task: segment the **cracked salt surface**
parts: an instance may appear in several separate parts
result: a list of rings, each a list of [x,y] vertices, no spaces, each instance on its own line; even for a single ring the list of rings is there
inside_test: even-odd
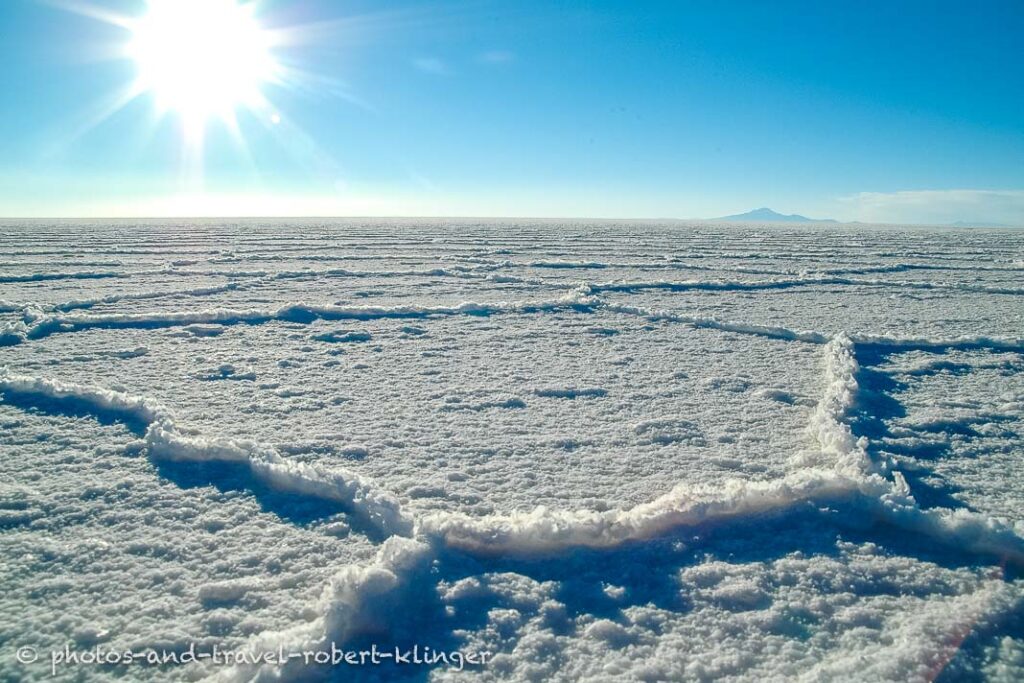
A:
[[[332,643],[426,644],[495,652],[492,663],[458,673],[443,669],[261,667],[62,670],[57,678],[284,680],[331,677],[514,680],[752,680],[793,678],[812,680],[1019,680],[1024,674],[1023,518],[1022,429],[1020,266],[1024,237],[1012,231],[766,228],[715,225],[457,221],[200,223],[0,225],[0,427],[0,529],[5,561],[0,612],[2,641],[13,646],[144,648],[305,648]],[[19,664],[7,645],[0,652],[0,673],[13,680],[49,679],[49,667]],[[68,229],[82,236],[74,254],[65,250]]]

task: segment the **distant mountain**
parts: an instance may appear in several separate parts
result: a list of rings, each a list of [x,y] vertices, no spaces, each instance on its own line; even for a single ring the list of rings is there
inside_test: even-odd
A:
[[[720,221],[745,222],[788,222],[811,223],[837,223],[832,219],[815,219],[795,214],[787,215],[778,213],[766,207],[762,207],[742,214],[727,216],[711,220]]]

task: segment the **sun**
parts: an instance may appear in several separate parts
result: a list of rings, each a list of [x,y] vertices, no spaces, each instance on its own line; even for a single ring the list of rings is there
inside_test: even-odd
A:
[[[137,67],[136,90],[152,94],[159,110],[176,112],[189,124],[201,125],[214,116],[230,120],[241,106],[257,110],[265,102],[261,88],[277,79],[280,68],[272,55],[270,33],[262,28],[253,15],[252,4],[228,0],[149,0],[146,13],[129,25],[132,35],[126,50]]]

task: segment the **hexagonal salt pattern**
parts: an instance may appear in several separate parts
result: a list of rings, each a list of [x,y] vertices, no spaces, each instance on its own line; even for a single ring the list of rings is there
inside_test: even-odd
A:
[[[0,536],[5,560],[0,601],[0,671],[7,680],[50,680],[49,665],[18,662],[16,648],[207,650],[300,652],[333,644],[489,652],[486,666],[307,667],[301,664],[63,667],[56,680],[306,679],[569,680],[961,680],[1017,680],[1024,676],[1021,436],[1024,236],[1017,232],[620,223],[409,221],[6,223],[0,226],[0,470]]]

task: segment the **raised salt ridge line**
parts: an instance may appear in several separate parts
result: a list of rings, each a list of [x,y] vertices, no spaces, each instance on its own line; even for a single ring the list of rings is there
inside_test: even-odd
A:
[[[563,511],[539,507],[532,512],[479,517],[450,513],[433,513],[417,521],[415,538],[434,540],[428,545],[402,539],[390,539],[382,548],[376,561],[367,567],[346,566],[332,578],[319,601],[317,619],[289,631],[263,633],[248,644],[253,652],[284,650],[289,653],[322,648],[331,642],[343,643],[364,629],[367,617],[379,603],[395,600],[423,567],[449,547],[481,555],[556,555],[574,547],[609,548],[662,535],[675,529],[770,513],[777,513],[808,504],[838,504],[854,517],[865,513],[900,529],[922,534],[966,551],[999,556],[1011,563],[1024,566],[1024,531],[966,510],[921,509],[910,494],[906,481],[897,471],[891,483],[878,474],[866,451],[866,439],[856,439],[844,419],[856,400],[858,366],[853,342],[847,335],[839,335],[825,346],[825,388],[809,428],[826,456],[832,456],[834,469],[804,469],[772,482],[727,481],[722,487],[689,488],[682,484],[653,501],[625,510],[595,511]],[[239,668],[214,673],[216,681],[270,681],[290,678],[288,665]]]
[[[816,275],[809,275],[804,277],[760,280],[700,280],[696,279],[675,281],[660,280],[648,281],[615,281],[600,283],[593,283],[588,286],[595,292],[635,292],[653,289],[673,291],[748,291],[786,289],[817,286],[855,286],[888,287],[906,289],[946,290],[1005,295],[1024,295],[1024,288],[1004,287],[997,287],[958,282],[944,283],[933,282],[892,280]]]
[[[16,345],[22,342],[27,338],[28,327],[23,321],[11,321],[0,324],[0,347]]]
[[[1020,267],[1010,266],[991,266],[979,265],[961,266],[924,263],[898,263],[896,264],[884,264],[858,267],[854,266],[832,268],[814,269],[816,273],[824,275],[845,275],[905,272],[917,270],[939,271],[996,272],[1014,272],[1019,271]]]
[[[889,492],[878,495],[865,495],[861,499],[864,509],[873,513],[881,520],[903,530],[924,535],[948,546],[968,552],[995,556],[1019,568],[1024,568],[1024,522],[1013,524],[965,509],[934,508],[924,509],[919,506],[911,494],[908,485],[901,473],[894,471],[894,482]],[[875,474],[871,479],[881,479]]]
[[[817,467],[809,467],[770,482],[726,481],[721,487],[692,487],[682,484],[655,500],[626,510],[592,511],[562,511],[539,507],[532,512],[480,517],[449,513],[434,513],[418,520],[417,535],[436,536],[446,545],[481,554],[523,554],[552,553],[579,546],[608,548],[665,534],[673,529],[786,510],[808,503],[844,503],[855,511],[863,509],[879,520],[900,528],[928,535],[937,541],[973,552],[997,555],[1017,565],[1024,565],[1024,523],[1018,528],[967,510],[920,509],[901,473],[895,471],[891,482],[881,475],[891,469],[891,463],[875,464],[868,454],[866,437],[856,438],[845,418],[857,400],[858,386],[854,341],[842,333],[826,344],[824,391],[807,429],[818,444]]]
[[[480,555],[558,553],[579,546],[606,548],[649,538],[680,528],[783,511],[807,504],[832,504],[851,518],[867,515],[901,529],[922,534],[965,551],[996,555],[1024,567],[1024,525],[1012,526],[966,510],[920,509],[898,471],[888,482],[866,458],[863,441],[855,437],[844,420],[858,393],[854,338],[842,335],[827,341],[823,396],[810,428],[826,456],[833,456],[832,468],[808,468],[771,482],[728,481],[721,489],[677,487],[662,497],[629,509],[603,512],[538,509],[531,513],[475,517],[439,512],[419,519],[413,528],[416,539],[391,538],[383,544],[376,561],[367,567],[346,566],[331,579],[317,605],[318,618],[284,632],[263,634],[253,641],[261,652],[281,646],[289,652],[318,647],[329,641],[343,643],[366,629],[383,605],[399,604],[416,573],[451,546]],[[344,501],[376,522],[385,533],[409,533],[410,519],[402,514],[394,498],[355,476],[308,467],[294,468],[271,449],[248,442],[207,439],[178,430],[169,411],[149,399],[97,388],[4,374],[0,376],[0,392],[78,401],[94,410],[146,425],[145,442],[154,458],[248,462],[256,476],[276,487],[308,495]],[[289,671],[271,667],[213,672],[223,680],[278,680]],[[790,330],[731,323],[749,333],[796,334]]]
[[[850,337],[855,344],[867,346],[878,346],[905,350],[926,349],[957,349],[961,350],[986,349],[1024,353],[1024,337],[1002,337],[986,335],[962,335],[957,337],[947,338],[915,337],[898,337],[886,335],[870,334],[851,334]]]
[[[559,553],[574,547],[613,548],[627,542],[653,538],[677,529],[789,510],[805,504],[831,504],[846,510],[852,519],[865,513],[881,522],[928,536],[939,542],[969,552],[996,556],[1024,568],[1024,529],[963,509],[921,509],[911,495],[903,476],[897,472],[892,483],[877,475],[862,477],[811,468],[768,483],[730,480],[717,487],[690,488],[682,484],[656,500],[629,509],[599,512],[553,510],[541,507],[531,512],[473,517],[459,513],[434,513],[418,520],[416,535],[435,536],[445,545],[481,555],[527,555]]]
[[[434,513],[417,522],[417,534],[440,537],[447,546],[485,554],[522,554],[551,553],[578,546],[606,548],[662,535],[673,529],[784,510],[812,501],[819,503],[864,497],[876,500],[892,493],[894,487],[879,476],[871,476],[876,470],[866,451],[866,438],[857,439],[844,419],[856,400],[858,365],[854,356],[854,344],[847,335],[839,335],[826,344],[824,358],[825,368],[824,391],[807,429],[820,447],[814,455],[818,467],[802,469],[779,480],[768,482],[726,481],[723,486],[693,488],[680,483],[670,492],[650,502],[626,510],[590,511],[566,511],[537,507],[533,512],[473,517],[464,514]],[[743,326],[745,332],[763,333],[789,339],[797,337],[793,331]]]
[[[14,345],[29,339],[39,339],[55,334],[97,328],[158,328],[184,326],[194,324],[260,324],[277,320],[309,324],[316,320],[367,320],[387,318],[423,318],[433,316],[475,315],[480,316],[504,313],[540,313],[575,310],[581,312],[600,310],[708,329],[817,344],[827,344],[833,337],[816,331],[798,330],[777,326],[722,320],[712,317],[684,315],[656,309],[607,302],[596,297],[591,286],[579,284],[559,298],[532,302],[463,303],[453,306],[429,306],[403,305],[387,307],[365,306],[312,305],[303,303],[287,304],[275,309],[213,309],[164,313],[48,314],[33,306],[24,310],[24,321],[10,321],[0,325],[0,346]],[[973,335],[950,338],[916,337],[898,337],[874,334],[851,334],[850,339],[856,344],[911,349],[987,348],[1008,351],[1024,352],[1024,338]]]
[[[675,270],[685,270],[719,272],[734,272],[738,273],[782,276],[800,274],[793,270],[759,268],[727,264],[713,265],[700,265],[674,257],[658,257],[657,260],[592,262],[554,261],[516,262],[507,260],[503,262],[491,262],[490,265],[495,268],[527,268],[557,270],[588,269],[598,270],[611,269],[632,269],[644,271]],[[636,255],[636,258],[641,258],[645,255]]]
[[[0,374],[0,393],[76,401],[94,412],[145,425],[144,443],[154,459],[248,463],[254,475],[275,488],[347,504],[386,534],[417,534],[441,539],[444,544],[486,554],[498,552],[514,554],[549,552],[575,546],[609,547],[662,534],[674,528],[787,509],[806,502],[847,502],[870,510],[892,524],[931,535],[941,541],[958,544],[970,550],[1004,555],[1015,562],[1024,562],[1024,542],[1013,528],[970,511],[920,510],[899,472],[891,483],[874,473],[862,440],[856,440],[842,419],[855,399],[857,367],[850,338],[840,335],[827,346],[825,388],[821,406],[812,420],[811,431],[825,454],[834,458],[829,469],[809,468],[772,482],[727,481],[721,490],[680,486],[654,501],[630,509],[601,512],[538,509],[531,513],[472,518],[461,514],[439,513],[422,518],[416,525],[402,513],[395,497],[355,474],[286,461],[273,448],[251,442],[207,438],[179,430],[171,413],[151,399],[105,389],[18,375]]]
[[[596,292],[634,292],[652,289],[659,289],[671,291],[735,291],[785,289],[804,286],[850,284],[847,278],[827,277],[802,277],[800,278],[786,278],[763,280],[692,280],[670,281],[663,280],[649,281],[618,281],[590,284],[589,287]]]
[[[464,303],[456,306],[421,306],[411,305],[387,307],[363,306],[332,306],[297,303],[270,310],[252,309],[245,310],[217,309],[163,313],[47,315],[38,310],[26,313],[26,322],[16,321],[0,326],[0,346],[17,344],[27,339],[39,339],[55,334],[97,328],[157,328],[182,326],[194,324],[260,324],[276,320],[305,323],[321,320],[400,318],[416,318],[437,315],[488,315],[502,313],[534,313],[570,310],[591,311],[599,308],[612,312],[640,316],[653,321],[665,321],[685,324],[696,327],[821,344],[827,343],[830,337],[817,332],[793,330],[783,327],[724,321],[708,317],[688,316],[634,306],[606,303],[592,296],[590,286],[581,286],[573,289],[558,299],[533,302]]]
[[[4,367],[0,372],[0,394],[9,395],[45,398],[76,403],[88,408],[95,414],[108,415],[120,420],[137,423],[148,427],[162,420],[171,420],[168,411],[157,402],[149,398],[132,395],[99,387],[93,387],[22,375],[10,374]]]
[[[1011,295],[1019,295],[1024,294],[1024,288],[1014,287],[1001,287],[961,282],[937,282],[923,281],[889,280],[869,278],[840,278],[847,281],[839,284],[849,284],[910,289],[945,290],[990,294]]]
[[[490,304],[467,302],[452,306],[399,305],[395,306],[356,306],[316,305],[301,303],[290,304],[274,309],[216,309],[162,313],[108,314],[33,314],[27,323],[9,323],[0,330],[0,345],[9,345],[27,339],[39,339],[55,334],[97,328],[151,328],[174,327],[195,324],[259,324],[274,321],[309,323],[315,320],[366,320],[388,318],[417,318],[465,315],[483,316],[504,313],[531,313],[570,310],[590,309],[598,303],[583,292],[575,290],[560,298],[533,302],[498,302]]]
[[[127,277],[126,273],[118,271],[74,271],[72,272],[32,273],[17,275],[0,275],[0,283],[14,283],[46,281],[68,279],[94,279],[117,278]]]
[[[309,277],[405,277],[409,276],[448,277],[467,279],[487,279],[487,273],[496,268],[487,266],[465,267],[457,266],[449,269],[439,268],[417,270],[375,271],[362,271],[345,269],[272,271],[264,270],[247,271],[233,270],[191,270],[174,267],[136,271],[112,272],[109,277],[128,278],[141,275],[224,277],[252,280],[245,283],[231,281],[226,284],[176,290],[118,293],[95,298],[72,300],[49,305],[39,303],[29,304],[0,300],[0,312],[14,312],[33,305],[53,310],[66,311],[129,300],[205,296],[256,285],[261,282]],[[18,281],[33,281],[37,279],[65,279],[69,274],[51,273],[9,277]],[[1,275],[0,282],[5,281]]]
[[[316,254],[283,252],[271,252],[267,253],[245,253],[240,255],[226,256],[221,256],[205,259],[206,263],[272,262],[293,261],[324,262],[367,261],[389,260],[400,261],[423,261],[446,257],[442,255],[423,253],[396,254],[380,253],[361,254],[353,253],[327,254]]]
[[[449,277],[465,279],[486,278],[489,272],[520,267],[551,269],[603,269],[613,267],[647,268],[668,266],[682,269],[743,271],[737,267],[688,266],[684,264],[646,264],[556,261],[537,261],[524,264],[505,261],[446,268],[393,270],[308,269],[281,271],[252,271],[180,269],[176,267],[130,271],[79,271],[0,276],[0,283],[26,282],[65,279],[129,278],[148,275],[253,278],[270,281],[287,279],[348,277],[353,278]],[[799,277],[785,277],[763,280],[692,280],[617,281],[592,283],[587,286],[594,292],[636,292],[654,289],[673,291],[757,291],[819,286],[861,286],[932,290],[955,291],[1016,296],[1024,294],[1024,288],[992,286],[961,282],[935,282],[843,277],[825,271],[804,273]],[[113,295],[95,300],[72,301],[56,305],[58,311],[87,308],[98,303],[112,303],[124,299],[158,298],[156,293],[134,295]],[[523,283],[569,287],[577,286],[565,283],[546,283],[540,280],[518,279]],[[193,295],[203,296],[201,289]],[[790,274],[779,270],[778,275]],[[760,271],[764,274],[774,274],[769,271]],[[906,270],[914,267],[904,264]]]
[[[414,578],[426,573],[438,549],[420,541],[392,536],[382,544],[373,562],[368,565],[346,565],[331,576],[314,607],[317,617],[285,631],[268,631],[253,637],[245,647],[247,651],[258,653],[284,651],[285,656],[306,651],[329,651],[332,644],[340,645],[369,630],[379,633],[382,628],[391,628],[402,618],[401,610],[394,609],[406,599],[416,599],[416,595],[410,595]],[[284,665],[240,665],[227,668],[207,667],[207,680],[222,683],[257,683],[300,679],[304,670],[301,657],[296,657]]]
[[[710,317],[684,315],[642,307],[621,304],[603,303],[601,309],[613,312],[639,316],[651,321],[663,321],[683,324],[696,328],[716,329],[722,331],[817,344],[825,344],[830,341],[830,337],[820,332],[796,330],[779,326],[769,326],[750,323],[725,321]]]
[[[828,344],[834,338],[820,332],[734,321],[722,320],[712,317],[684,315],[662,310],[630,305],[601,302],[597,309],[642,317],[653,322],[662,321],[682,324],[697,328],[717,329],[722,331],[817,344]],[[1005,337],[985,335],[964,335],[956,337],[901,337],[877,334],[852,333],[847,335],[854,345],[879,346],[896,349],[912,350],[917,349],[989,349],[1024,353],[1024,337]]]
[[[97,305],[116,303],[122,301],[147,300],[166,298],[178,298],[212,296],[213,295],[241,289],[244,285],[234,282],[230,282],[224,285],[165,291],[150,291],[113,294],[95,298],[71,300],[55,304],[52,309],[65,312],[77,309],[90,308]]]
[[[683,484],[653,501],[625,510],[612,510],[600,512],[553,510],[540,506],[531,512],[473,517],[459,513],[434,513],[422,518],[417,525],[417,534],[440,537],[445,545],[481,554],[548,554],[574,547],[611,548],[630,541],[650,539],[675,529],[788,509],[808,501],[838,500],[848,498],[857,491],[858,481],[827,470],[807,470],[773,482],[726,481],[722,486],[693,488]]]
[[[366,626],[365,621],[380,601],[394,601],[415,574],[447,547],[482,555],[519,555],[558,554],[574,547],[609,548],[662,535],[674,529],[786,510],[810,502],[857,502],[860,497],[870,496],[869,506],[892,493],[893,487],[878,476],[865,480],[856,466],[850,475],[843,473],[849,456],[846,450],[857,448],[847,427],[848,439],[836,438],[828,429],[842,433],[840,421],[855,398],[857,366],[848,337],[834,339],[826,349],[827,372],[824,402],[828,404],[819,434],[830,444],[829,454],[836,458],[836,471],[808,469],[773,482],[727,481],[723,487],[689,488],[682,484],[658,499],[629,509],[600,512],[551,510],[542,506],[529,513],[475,517],[453,513],[434,513],[418,520],[414,537],[435,541],[429,544],[391,539],[384,544],[375,562],[367,567],[347,566],[332,577],[317,606],[319,616],[311,622],[284,632],[267,632],[251,640],[247,647],[254,652],[283,650],[288,653],[322,649],[331,642],[344,643]],[[213,673],[213,681],[270,681],[290,678],[289,665],[284,666],[238,667]],[[986,551],[995,545],[986,537]],[[373,626],[380,627],[378,615]]]
[[[8,373],[0,372],[0,394],[44,398],[72,403],[85,407],[95,414],[110,415],[127,423],[144,426],[143,443],[150,456],[158,460],[181,461],[215,461],[247,464],[255,477],[275,489],[341,503],[386,535],[409,535],[413,524],[402,512],[396,498],[357,474],[337,469],[328,470],[317,466],[286,460],[272,447],[245,440],[209,438],[187,432],[177,426],[173,414],[154,400],[112,390]]]
[[[817,454],[831,460],[837,470],[852,476],[864,476],[883,471],[872,460],[868,454],[866,437],[856,438],[845,419],[849,411],[855,404],[859,387],[857,377],[859,367],[854,354],[854,344],[846,334],[839,334],[825,346],[825,390],[809,420],[808,431],[819,446]],[[803,466],[810,463],[804,462],[796,461]]]
[[[272,280],[296,279],[305,277],[320,278],[354,278],[447,277],[467,279],[477,277],[483,277],[482,273],[513,266],[512,261],[474,266],[456,266],[448,268],[437,268],[393,270],[357,270],[337,268],[328,269],[268,270],[191,269],[174,266],[131,271],[89,271],[36,273],[9,275],[0,275],[0,283],[10,283],[73,279],[133,278],[141,276],[208,277],[253,278]]]
[[[315,278],[366,278],[435,277],[450,277],[467,279],[484,277],[474,273],[492,271],[495,267],[485,266],[455,266],[448,268],[439,267],[422,269],[388,270],[356,270],[340,268],[323,269],[271,270],[238,271],[230,270],[193,270],[174,269],[168,270],[164,274],[190,277],[201,276],[205,277],[220,276],[228,277],[239,276],[276,280],[297,279],[308,277]]]
[[[807,502],[850,499],[856,507],[863,507],[901,528],[940,537],[978,552],[1001,555],[1018,564],[1024,562],[1020,537],[975,514],[938,514],[894,501],[888,487],[875,476],[868,487],[829,473],[812,472],[780,482],[752,484],[731,481],[723,492],[699,494],[677,490],[654,501],[626,511],[603,513],[569,513],[540,508],[532,513],[481,522],[463,515],[432,515],[421,521],[419,530],[441,536],[445,545],[482,554],[556,554],[574,546],[609,547],[658,535],[674,528],[781,510]],[[417,540],[392,537],[383,543],[375,560],[367,566],[346,565],[330,578],[315,607],[317,618],[285,631],[267,631],[252,638],[246,646],[247,651],[296,653],[328,649],[331,643],[344,644],[366,630],[392,626],[393,610],[380,608],[407,600],[417,577],[425,575],[431,562],[444,552],[442,547]],[[285,666],[240,666],[210,671],[210,681],[227,682],[288,680],[301,673],[300,659],[291,659]]]
[[[597,262],[589,262],[569,261],[554,260],[550,261],[534,261],[524,265],[534,268],[559,269],[603,269],[608,267],[608,264]]]

